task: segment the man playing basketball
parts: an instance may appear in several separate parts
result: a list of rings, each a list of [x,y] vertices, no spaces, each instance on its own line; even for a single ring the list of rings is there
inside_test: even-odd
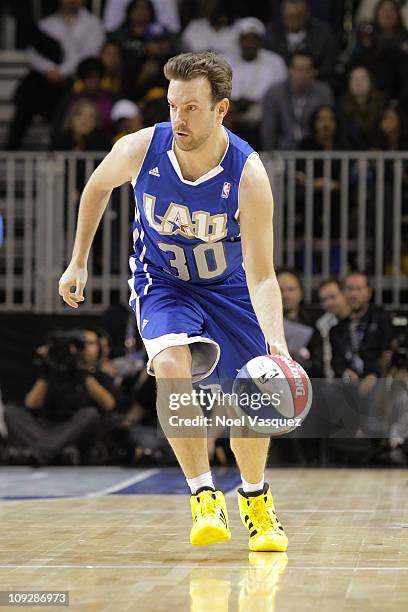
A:
[[[158,409],[162,417],[169,409],[169,393],[178,393],[183,380],[183,391],[211,374],[219,379],[234,379],[238,370],[249,360],[265,352],[265,339],[270,354],[288,354],[283,328],[281,295],[273,266],[273,199],[267,174],[258,156],[247,143],[223,127],[222,123],[229,107],[232,76],[231,68],[224,59],[210,52],[182,54],[170,59],[164,69],[169,82],[168,96],[171,122],[158,124],[121,138],[90,177],[82,196],[72,260],[60,280],[60,294],[68,305],[75,308],[84,300],[83,290],[87,280],[87,260],[94,235],[113,188],[131,181],[135,194],[134,252],[130,259],[132,273],[130,299],[148,355],[148,372],[156,376]],[[241,520],[249,532],[249,548],[253,551],[286,551],[287,538],[276,516],[269,485],[263,481],[269,441],[266,437],[231,437],[231,446],[241,473],[243,486],[237,493]],[[193,524],[190,534],[190,544],[203,545],[230,540],[224,493],[215,490],[210,470],[205,427],[190,437],[168,437],[190,487]],[[203,414],[198,406],[190,405],[190,416]]]

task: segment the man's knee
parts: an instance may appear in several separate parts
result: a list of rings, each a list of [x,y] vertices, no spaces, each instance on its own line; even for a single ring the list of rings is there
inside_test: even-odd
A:
[[[192,364],[191,353],[188,345],[183,346],[177,346],[166,348],[153,358],[152,366],[158,383],[160,379],[180,379],[191,378],[192,372]]]

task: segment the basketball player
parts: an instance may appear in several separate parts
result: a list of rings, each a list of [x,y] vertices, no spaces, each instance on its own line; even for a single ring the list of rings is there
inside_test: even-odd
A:
[[[192,391],[192,383],[216,374],[217,378],[233,380],[238,370],[251,358],[265,353],[265,341],[271,354],[288,354],[283,328],[281,296],[273,265],[273,199],[267,174],[258,156],[247,143],[223,127],[223,120],[228,111],[231,92],[232,70],[224,59],[211,52],[182,54],[169,60],[163,70],[169,82],[168,95],[171,122],[158,124],[121,138],[92,175],[83,192],[72,259],[60,280],[59,293],[67,304],[75,308],[84,300],[83,292],[87,279],[87,260],[94,235],[113,188],[130,181],[133,185],[136,207],[134,230],[134,252],[129,259],[132,271],[130,304],[135,311],[140,332],[148,354],[148,372],[156,377],[159,415],[169,411],[169,394],[180,391],[180,381],[188,381],[188,389]],[[270,488],[263,480],[269,439],[233,437],[230,444],[242,475],[242,488],[237,492],[241,518],[249,533],[249,548],[253,551],[286,551],[287,538],[276,516]],[[199,436],[168,437],[191,490],[192,528],[190,534],[191,545],[203,545],[229,540],[228,516],[223,493],[214,489],[208,458],[206,430],[203,426]],[[201,415],[200,407],[191,404],[190,415]]]

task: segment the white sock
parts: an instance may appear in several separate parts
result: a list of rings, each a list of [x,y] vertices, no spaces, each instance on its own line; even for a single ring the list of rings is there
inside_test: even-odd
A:
[[[203,487],[210,487],[215,490],[212,477],[211,471],[207,472],[199,475],[193,478],[186,478],[187,483],[193,495],[197,492],[196,491]]]
[[[243,491],[246,493],[250,493],[263,490],[264,486],[264,478],[263,476],[262,480],[256,483],[251,483],[245,480],[241,473],[242,485]]]

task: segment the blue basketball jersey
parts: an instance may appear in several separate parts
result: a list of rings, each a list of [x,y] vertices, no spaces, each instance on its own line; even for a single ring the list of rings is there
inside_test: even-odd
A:
[[[140,295],[146,294],[155,274],[163,277],[169,274],[180,282],[199,284],[210,284],[222,281],[242,266],[240,231],[238,220],[238,193],[241,176],[248,157],[254,151],[247,143],[227,129],[228,143],[225,154],[218,166],[195,181],[184,180],[173,149],[173,134],[170,122],[155,124],[152,137],[139,173],[134,183],[134,192],[136,211],[133,229],[134,249],[130,262]]]

